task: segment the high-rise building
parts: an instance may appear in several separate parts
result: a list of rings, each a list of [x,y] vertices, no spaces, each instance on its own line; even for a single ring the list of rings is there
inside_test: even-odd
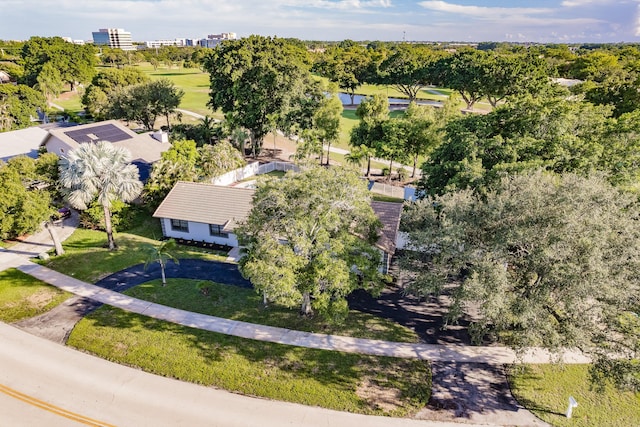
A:
[[[207,39],[201,39],[199,42],[200,46],[203,47],[214,48],[219,44],[226,40],[236,40],[236,33],[222,33],[220,34],[216,34],[208,35]]]
[[[101,29],[97,32],[92,32],[94,44],[100,46],[100,45],[107,46],[111,48],[118,48],[124,50],[135,50],[132,43],[131,33],[127,32],[122,29],[116,29],[110,28],[108,29]]]

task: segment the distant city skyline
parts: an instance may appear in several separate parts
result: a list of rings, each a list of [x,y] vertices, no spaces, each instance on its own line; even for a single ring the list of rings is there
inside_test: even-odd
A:
[[[54,36],[69,37],[75,40],[91,40],[92,32],[102,28],[121,28],[131,33],[134,41],[183,38],[203,38],[212,33],[235,32],[240,37],[256,34],[312,40],[365,40],[456,41],[466,42],[499,41],[561,43],[640,42],[640,0],[485,0],[421,0],[235,0],[227,2],[208,0],[61,0],[54,2],[37,0],[2,0],[2,12],[0,16],[0,40],[25,40],[32,36]]]

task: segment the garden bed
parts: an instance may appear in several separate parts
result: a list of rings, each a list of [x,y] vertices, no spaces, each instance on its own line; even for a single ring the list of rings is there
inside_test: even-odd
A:
[[[182,245],[187,246],[213,250],[223,252],[228,252],[234,248],[228,245],[223,245],[215,243],[200,241],[191,240],[187,239],[175,238],[175,240],[178,245]]]

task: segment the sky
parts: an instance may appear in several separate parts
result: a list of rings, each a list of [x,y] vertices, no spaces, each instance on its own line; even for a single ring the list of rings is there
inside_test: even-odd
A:
[[[75,40],[92,40],[92,32],[102,28],[122,28],[131,33],[134,41],[183,38],[203,38],[210,34],[234,32],[240,37],[256,34],[268,36],[293,37],[305,40],[457,41],[464,42],[499,41],[561,43],[640,42],[640,0],[446,0],[225,0],[0,0],[0,40],[25,40],[32,36],[55,36],[70,37]]]

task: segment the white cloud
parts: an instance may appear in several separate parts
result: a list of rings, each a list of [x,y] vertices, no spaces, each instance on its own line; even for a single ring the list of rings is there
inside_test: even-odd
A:
[[[595,5],[604,5],[614,3],[619,4],[635,2],[639,0],[563,0],[561,5],[565,7],[577,7]]]
[[[349,0],[332,1],[326,0],[315,0],[317,1],[297,2],[299,7],[309,7],[331,9],[348,10],[374,8],[386,8],[391,7],[391,0],[373,0],[369,1]]]
[[[455,14],[489,18],[490,17],[496,17],[496,15],[505,16],[517,15],[540,14],[545,14],[551,12],[553,9],[543,8],[520,8],[516,7],[512,8],[475,6],[469,6],[450,3],[436,0],[437,1],[425,1],[417,3],[422,7],[430,10]]]

